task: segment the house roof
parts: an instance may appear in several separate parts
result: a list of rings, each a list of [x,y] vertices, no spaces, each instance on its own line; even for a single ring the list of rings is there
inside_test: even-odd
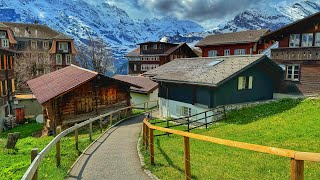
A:
[[[30,38],[49,39],[55,39],[73,40],[72,38],[54,30],[45,25],[37,24],[20,23],[6,22],[1,22],[0,25],[0,27],[7,27],[11,29],[15,37],[22,38]]]
[[[140,47],[137,48],[132,51],[126,54],[128,55],[125,56],[129,57],[136,56],[140,56]]]
[[[277,70],[282,71],[281,68],[264,55],[253,55],[251,56],[225,56],[210,58],[195,58],[177,59],[158,67],[143,74],[145,76],[150,76],[153,80],[159,81],[181,83],[210,86],[216,87],[225,82],[229,79],[235,76],[246,69],[261,61],[267,62],[274,66]]]
[[[243,43],[258,42],[262,36],[263,36],[270,31],[266,29],[263,29],[259,30],[252,30],[236,32],[220,34],[210,35],[206,37],[200,41],[194,46],[198,47],[211,45],[215,45],[232,44]]]
[[[264,37],[265,38],[269,38],[273,36],[277,36],[278,35],[282,37],[282,33],[290,33],[290,29],[293,29],[291,30],[296,31],[296,29],[302,29],[302,30],[309,26],[318,26],[317,28],[320,28],[319,25],[320,19],[320,12],[316,13],[301,19],[294,22],[286,25],[281,28],[278,29],[272,32],[267,33]],[[315,23],[316,22],[318,23]]]
[[[34,79],[28,81],[27,83],[39,102],[42,104],[53,98],[70,90],[88,81],[89,80],[94,78],[99,73],[85,69],[79,67],[74,65],[69,66],[61,69],[44,75]]]
[[[121,75],[115,75],[113,78],[126,82],[134,84],[141,87],[142,88],[132,87],[131,86],[131,91],[140,93],[147,94],[152,92],[156,89],[158,88],[158,83],[157,83],[153,81],[149,78],[147,77],[139,76]]]

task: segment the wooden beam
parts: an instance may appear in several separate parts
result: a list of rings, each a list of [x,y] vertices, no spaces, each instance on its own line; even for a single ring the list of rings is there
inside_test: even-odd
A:
[[[156,164],[154,162],[154,129],[151,129],[150,127],[150,161],[151,165],[152,165]]]
[[[75,129],[75,148],[78,152],[79,151],[78,142],[78,129],[79,128]],[[77,124],[76,122],[75,127]]]
[[[31,150],[31,163],[32,163],[34,159],[35,159],[38,154],[38,148],[35,148]],[[38,180],[38,170],[36,170],[32,178],[32,180]]]
[[[92,140],[92,122],[90,122],[89,125],[89,138],[91,142]]]
[[[61,156],[60,145],[60,141],[61,140],[57,141],[56,146],[56,166],[59,167],[60,167],[61,163]],[[60,134],[61,132],[61,126],[58,126],[56,130],[56,136]]]
[[[185,175],[185,179],[187,180],[191,180],[191,173],[190,158],[190,148],[189,137],[184,137],[184,159]]]
[[[304,161],[302,160],[296,160],[292,158],[291,161],[291,180],[303,180],[304,178]]]

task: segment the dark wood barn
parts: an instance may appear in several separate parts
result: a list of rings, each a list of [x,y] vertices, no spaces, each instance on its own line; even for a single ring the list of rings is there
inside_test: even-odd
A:
[[[86,120],[91,117],[101,114],[123,107],[130,106],[130,86],[131,84],[105,76],[93,71],[87,70],[74,65],[72,65],[59,70],[39,77],[29,81],[28,84],[37,99],[43,105],[44,116],[49,127],[48,128],[52,129],[59,125],[70,124]]]

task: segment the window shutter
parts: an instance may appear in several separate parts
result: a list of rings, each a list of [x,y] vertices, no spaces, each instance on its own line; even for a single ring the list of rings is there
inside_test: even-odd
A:
[[[238,80],[238,90],[242,90],[243,89],[242,85],[244,84],[242,84],[243,80],[243,77],[239,77]]]
[[[249,76],[249,84],[248,89],[252,89],[253,77],[254,76]]]
[[[16,80],[12,79],[12,92],[15,92],[15,81]]]
[[[3,96],[5,94],[3,94],[2,81],[0,81],[0,88],[1,94],[0,95]]]

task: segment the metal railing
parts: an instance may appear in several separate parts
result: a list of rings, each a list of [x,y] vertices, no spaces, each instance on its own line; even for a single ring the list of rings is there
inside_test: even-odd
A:
[[[48,154],[51,149],[55,146],[56,146],[56,166],[59,167],[61,163],[60,142],[61,138],[65,137],[66,136],[72,132],[75,132],[75,141],[76,141],[75,145],[77,150],[78,150],[78,129],[87,125],[89,125],[89,135],[91,142],[92,140],[92,123],[99,120],[100,122],[100,128],[101,134],[103,130],[103,126],[102,122],[104,118],[109,117],[109,122],[111,127],[113,120],[113,115],[117,113],[120,120],[120,115],[122,111],[128,112],[128,110],[131,110],[136,108],[134,107],[144,104],[144,110],[145,112],[147,108],[149,103],[152,103],[157,102],[157,106],[158,105],[158,101],[149,101],[151,102],[146,102],[141,104],[137,104],[132,106],[125,107],[93,118],[88,119],[88,120],[75,125],[61,132],[61,127],[57,127],[57,134],[55,138],[42,150],[41,150],[39,154],[37,149],[32,149],[31,152],[31,159],[32,161],[30,165],[25,173],[22,178],[22,180],[29,180],[33,179],[34,180],[38,179],[38,169],[42,161]]]
[[[290,167],[291,165],[291,180],[303,180],[304,176],[304,161],[320,162],[320,153],[302,152],[291,150],[279,148],[265,146],[229,140],[207,136],[188,132],[161,127],[153,125],[149,122],[149,119],[145,118],[143,122],[143,144],[145,147],[145,149],[150,151],[150,161],[151,165],[155,165],[154,146],[154,130],[177,135],[184,137],[184,155],[185,177],[186,180],[191,180],[190,150],[189,138],[195,139],[221,145],[242,149],[263,153],[271,154],[284,157],[291,158]]]

